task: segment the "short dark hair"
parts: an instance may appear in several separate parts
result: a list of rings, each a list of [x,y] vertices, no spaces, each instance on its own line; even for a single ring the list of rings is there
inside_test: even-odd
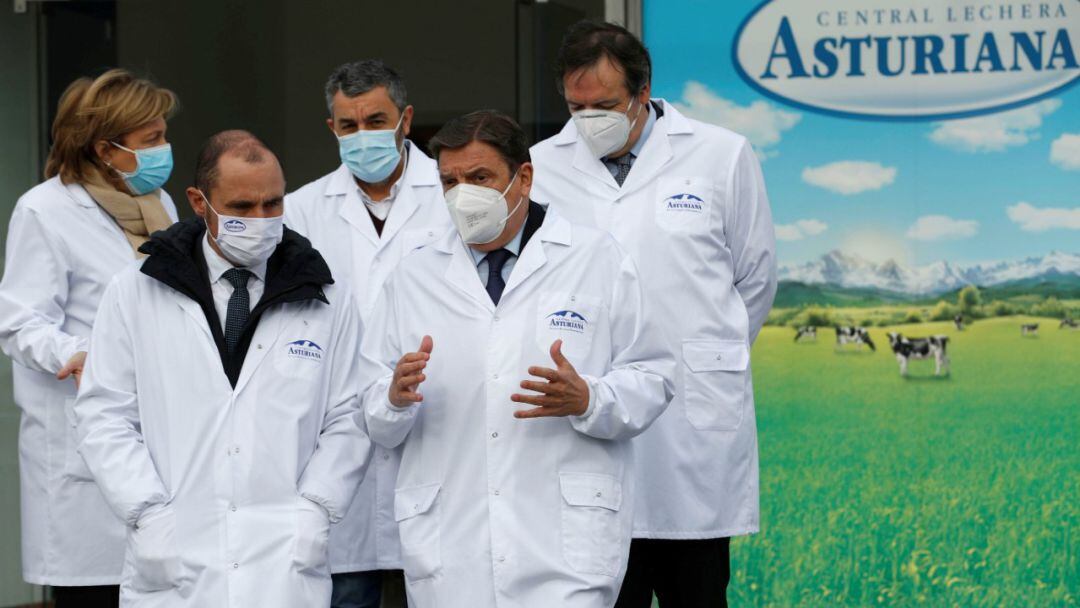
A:
[[[632,96],[640,93],[651,80],[651,59],[648,51],[641,41],[625,28],[612,23],[589,20],[582,20],[572,25],[564,36],[556,57],[557,88],[560,94],[564,93],[563,81],[566,75],[583,68],[594,66],[601,58],[605,56],[623,72],[625,85]]]
[[[496,110],[479,110],[451,120],[444,125],[428,142],[429,150],[437,161],[442,151],[448,149],[460,149],[475,141],[487,144],[495,148],[513,173],[523,164],[531,161],[526,134],[513,118]]]
[[[222,156],[229,154],[235,154],[241,157],[245,162],[253,164],[265,161],[267,157],[276,158],[266,145],[253,134],[244,130],[226,130],[213,135],[206,140],[201,149],[197,160],[194,178],[195,185],[203,194],[208,196],[210,191],[216,184],[219,177],[219,162]]]
[[[339,90],[347,97],[355,97],[381,86],[386,88],[390,98],[400,112],[407,107],[407,93],[404,81],[398,73],[380,60],[364,60],[342,64],[330,74],[325,86],[325,93],[328,109],[332,112],[334,97]]]

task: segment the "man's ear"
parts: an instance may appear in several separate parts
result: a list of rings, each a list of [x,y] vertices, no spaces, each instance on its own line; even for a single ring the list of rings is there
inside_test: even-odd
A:
[[[188,187],[185,191],[189,204],[196,215],[201,218],[205,218],[206,209],[205,211],[206,202],[199,190],[194,187]]]
[[[336,138],[337,134],[335,130],[334,121],[333,117],[331,116],[332,117],[326,119],[326,124],[329,129]]]
[[[408,137],[411,131],[411,125],[414,114],[414,109],[411,104],[404,109],[402,119],[402,127],[401,129],[404,137]]]
[[[520,166],[518,172],[519,190],[522,196],[528,199],[530,194],[533,177],[533,165],[529,161]]]

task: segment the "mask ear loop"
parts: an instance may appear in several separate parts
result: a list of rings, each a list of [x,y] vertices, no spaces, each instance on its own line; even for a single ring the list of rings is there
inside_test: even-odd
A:
[[[641,111],[645,106],[639,102],[639,110],[637,114],[630,124],[630,130],[633,130],[636,124],[637,120],[639,120]],[[637,99],[633,96],[631,99],[631,105]],[[629,106],[627,111],[629,114]]]
[[[514,208],[509,212],[504,220],[499,225],[504,226],[521,205],[524,197],[520,196]],[[503,191],[501,196],[505,199],[506,194],[519,175],[521,166],[515,172],[514,176],[508,185]]]
[[[114,167],[108,160],[102,159],[106,166],[124,178],[127,178],[134,175],[138,172],[140,165],[140,161],[137,152],[113,141],[107,140],[109,144],[115,147],[128,152],[132,154],[135,159],[136,163],[135,171],[131,172],[125,172]]]
[[[398,123],[394,130],[396,140],[398,130],[400,129],[403,124],[404,114],[404,110],[402,110],[399,119]],[[403,135],[401,144],[397,148],[399,156],[404,153],[405,143],[405,139]]]

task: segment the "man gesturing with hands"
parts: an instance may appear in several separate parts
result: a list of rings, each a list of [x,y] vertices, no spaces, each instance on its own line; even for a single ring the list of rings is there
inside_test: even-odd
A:
[[[561,351],[562,341],[556,339],[549,352],[557,367],[553,369],[535,366],[528,368],[528,374],[548,380],[544,382],[526,380],[521,382],[521,388],[536,392],[542,395],[516,394],[511,395],[511,401],[539,406],[530,410],[517,410],[514,414],[518,419],[558,416],[581,415],[587,411],[589,395],[588,385]],[[401,408],[424,400],[417,387],[426,379],[423,371],[431,354],[433,343],[431,336],[424,336],[418,351],[404,355],[396,367],[389,397],[391,404]]]
[[[431,140],[454,229],[405,257],[385,285],[370,322],[386,331],[367,335],[363,344],[365,374],[379,378],[364,394],[365,417],[372,440],[386,448],[402,447],[402,461],[395,493],[395,518],[399,525],[407,590],[411,607],[557,606],[576,608],[612,605],[626,566],[632,524],[631,437],[643,432],[664,409],[672,394],[673,358],[647,316],[636,267],[608,234],[574,225],[529,200],[532,172],[525,135],[509,116],[484,110],[451,121]]]

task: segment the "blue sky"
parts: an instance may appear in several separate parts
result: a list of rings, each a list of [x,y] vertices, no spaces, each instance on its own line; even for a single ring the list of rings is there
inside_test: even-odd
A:
[[[1080,253],[1080,230],[1074,219],[1080,212],[1080,167],[1074,163],[1080,136],[1080,86],[1073,86],[1056,97],[1021,108],[1010,115],[991,114],[967,130],[958,122],[881,122],[838,118],[790,107],[760,95],[741,80],[730,63],[730,48],[735,31],[757,1],[654,0],[645,2],[645,38],[654,60],[653,95],[684,104],[696,118],[726,123],[757,141],[776,223],[787,238],[778,244],[782,264],[802,263],[835,248],[879,260],[892,257],[913,265],[942,260],[963,264],[1043,255],[1052,250]],[[839,169],[820,171],[822,186],[806,183],[803,171],[841,161],[868,163],[869,179],[884,186],[847,195],[835,191]],[[1066,162],[1051,163],[1051,144],[1060,139],[1060,151],[1069,150]],[[989,134],[1001,128],[1009,143],[996,142]],[[1030,207],[1015,209],[1012,220],[1006,210],[1025,201]],[[1073,226],[1043,229],[1047,223]],[[1068,219],[1058,223],[1061,209]]]

